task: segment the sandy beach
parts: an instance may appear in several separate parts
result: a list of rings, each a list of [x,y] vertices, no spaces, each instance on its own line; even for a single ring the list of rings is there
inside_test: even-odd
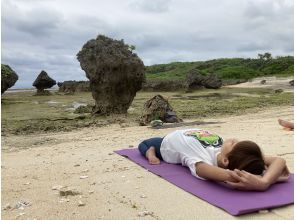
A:
[[[132,147],[136,147],[138,143],[144,139],[155,136],[163,136],[177,128],[155,129],[137,126],[123,127],[119,125],[110,125],[102,128],[90,128],[64,133],[53,133],[37,135],[16,136],[12,135],[2,137],[2,219],[133,219],[232,219],[236,218],[198,198],[186,192],[113,152],[115,150]],[[236,137],[241,140],[248,139],[256,141],[266,155],[279,155],[287,161],[290,171],[294,173],[294,131],[283,130],[277,123],[278,118],[294,121],[293,106],[274,108],[253,114],[205,120],[204,122],[218,122],[214,124],[204,124],[199,127],[216,132],[225,138]],[[294,219],[294,206],[290,205],[265,212],[249,214],[237,218],[244,219]],[[63,186],[73,187],[80,195],[61,197],[57,188]],[[24,203],[23,207],[19,209],[13,209],[20,200]],[[149,214],[142,217],[144,211]]]

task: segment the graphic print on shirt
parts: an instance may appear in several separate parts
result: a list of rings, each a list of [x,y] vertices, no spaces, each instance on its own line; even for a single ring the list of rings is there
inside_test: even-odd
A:
[[[213,134],[207,131],[203,130],[189,130],[184,133],[184,135],[193,137],[200,142],[203,147],[206,148],[210,146],[214,147],[215,148],[220,148],[223,143],[223,139],[219,136],[215,134]]]

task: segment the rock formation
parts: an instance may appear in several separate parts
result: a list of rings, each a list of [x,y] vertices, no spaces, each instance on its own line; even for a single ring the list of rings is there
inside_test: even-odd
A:
[[[217,89],[221,87],[222,86],[222,82],[221,79],[218,78],[216,74],[202,75],[197,69],[193,69],[187,74],[186,81],[187,89],[190,90],[201,88],[203,87],[208,88]]]
[[[49,92],[44,90],[50,88],[56,84],[56,81],[49,77],[47,73],[43,70],[41,72],[36,79],[33,84],[33,86],[37,88],[37,93],[38,95],[42,95],[49,94]]]
[[[149,79],[144,82],[142,86],[142,90],[147,91],[170,91],[181,90],[185,89],[185,81],[177,79]]]
[[[102,35],[98,35],[96,39],[89,40],[77,55],[77,59],[79,60],[81,67],[86,73],[87,78],[90,80],[90,86],[95,103],[95,107],[92,109],[94,114],[125,113],[129,107],[135,96],[137,91],[141,89],[144,78],[144,74],[145,68],[143,63],[139,57],[132,51],[133,47],[126,44],[121,39],[120,41],[112,39]]]
[[[173,123],[182,121],[181,119],[177,117],[176,113],[166,99],[165,99],[160,95],[156,95],[145,103],[143,108],[143,112],[141,117],[140,120],[140,125],[148,125],[151,121],[156,120],[160,120],[163,122]]]
[[[15,71],[12,70],[9,65],[1,64],[1,94],[3,94],[6,90],[14,85],[18,79],[18,76]]]
[[[82,92],[87,92],[91,91],[90,88],[90,82],[88,81],[66,81],[62,82],[58,82],[57,84],[59,87],[59,92],[69,93]]]

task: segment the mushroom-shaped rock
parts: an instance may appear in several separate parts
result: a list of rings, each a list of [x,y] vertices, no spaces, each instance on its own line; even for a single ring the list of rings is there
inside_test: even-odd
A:
[[[18,76],[15,71],[12,70],[9,65],[1,64],[1,94],[3,94],[6,90],[14,85],[18,79]]]
[[[50,77],[48,75],[43,69],[36,79],[33,84],[33,86],[37,88],[37,94],[46,94],[45,89],[46,89],[50,88],[56,84],[56,81],[54,80]]]
[[[181,119],[177,117],[176,113],[168,102],[168,100],[167,100],[160,95],[157,95],[145,102],[142,115],[140,119],[140,125],[146,125],[150,123],[151,121],[156,120],[160,120],[163,122],[173,123],[182,121]]]
[[[95,106],[93,109],[93,114],[126,113],[135,96],[137,91],[141,89],[144,78],[145,67],[141,59],[132,51],[133,47],[125,44],[123,40],[115,40],[99,34],[96,39],[89,40],[77,54],[77,59],[79,60],[81,68],[85,71],[87,77],[90,81],[90,88],[92,92],[92,95],[95,101]]]

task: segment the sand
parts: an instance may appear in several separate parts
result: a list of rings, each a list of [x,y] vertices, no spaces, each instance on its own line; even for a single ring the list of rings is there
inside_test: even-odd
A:
[[[236,218],[158,177],[128,160],[113,153],[114,150],[136,146],[142,140],[151,137],[164,135],[178,128],[155,129],[137,126],[123,127],[119,125],[111,125],[101,128],[88,128],[70,132],[20,136],[2,136],[2,219],[96,219],[219,219],[234,219]],[[247,115],[205,120],[204,122],[218,122],[214,124],[204,124],[199,127],[216,132],[226,138],[235,137],[241,140],[248,139],[256,141],[262,148],[265,155],[281,155],[287,162],[290,171],[294,173],[294,131],[285,131],[277,123],[278,118],[294,121],[293,106],[288,107],[272,108],[266,111]],[[256,213],[242,216],[241,219],[294,219],[294,205],[274,209],[269,212]],[[68,186],[74,188],[82,194],[64,198],[59,196],[58,191],[51,189],[59,186]],[[29,202],[29,206],[19,209],[9,209],[8,203],[13,208],[18,201]],[[145,212],[146,216],[140,218]]]
[[[235,88],[233,87],[244,88],[265,88],[277,90],[277,89],[281,89],[285,92],[294,92],[294,87],[289,84],[290,80],[294,80],[294,76],[288,77],[277,77],[273,76],[271,77],[263,77],[255,78],[250,81],[247,82],[234,85],[227,86],[225,87],[230,87]],[[262,79],[263,80],[265,80],[265,84],[261,84]]]

